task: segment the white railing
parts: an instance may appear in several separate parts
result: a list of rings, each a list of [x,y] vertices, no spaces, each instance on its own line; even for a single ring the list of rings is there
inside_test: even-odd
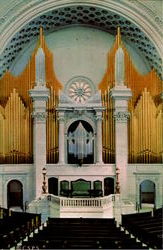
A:
[[[51,194],[47,194],[49,195],[44,195],[44,198],[51,202],[59,205],[61,209],[62,208],[82,208],[86,207],[100,208],[109,207],[111,204],[112,206],[114,202],[119,200],[119,195],[115,195],[113,194],[108,196],[95,198],[71,198],[55,196]]]

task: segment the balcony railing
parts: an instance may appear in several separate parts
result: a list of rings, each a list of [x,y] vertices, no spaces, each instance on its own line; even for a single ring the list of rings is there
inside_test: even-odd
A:
[[[44,199],[48,199],[47,200],[60,205],[60,208],[77,207],[77,208],[86,207],[96,207],[101,208],[108,207],[114,203],[115,201],[119,201],[120,198],[119,195],[115,194],[117,195],[113,194],[108,196],[95,198],[71,198],[55,196],[51,194],[49,194],[44,196]]]

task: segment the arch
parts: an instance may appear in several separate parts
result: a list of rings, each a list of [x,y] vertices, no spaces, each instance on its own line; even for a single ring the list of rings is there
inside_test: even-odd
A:
[[[15,207],[21,207],[19,208],[23,209],[23,184],[18,180],[12,180],[8,182],[7,187],[7,206],[8,208]]]
[[[143,203],[152,204],[156,205],[155,204],[155,195],[156,197],[155,183],[153,181],[146,179],[141,182],[139,187],[140,191],[140,205],[141,207]]]
[[[50,0],[45,4],[42,0],[39,4],[36,0],[35,4],[25,5],[17,12],[12,9],[7,12],[7,16],[12,18],[8,20],[4,14],[4,22],[1,43],[3,45],[3,49],[0,48],[0,54],[2,50],[2,58],[4,62],[1,67],[0,74],[1,76],[5,73],[6,69],[10,69],[13,62],[14,64],[14,59],[17,55],[17,50],[12,50],[13,46],[12,41],[16,39],[19,35],[21,37],[22,30],[27,29],[28,30],[28,25],[31,24],[32,30],[36,28],[32,26],[36,20],[36,24],[39,25],[37,19],[51,12],[63,12],[62,9],[86,8],[95,9],[99,9],[110,14],[114,16],[119,16],[123,19],[125,23],[128,22],[137,30],[143,35],[144,39],[148,41],[153,49],[149,51],[146,47],[147,46],[146,42],[143,44],[139,44],[136,39],[134,42],[133,38],[134,34],[131,34],[130,39],[128,38],[134,45],[139,51],[140,45],[142,46],[141,50],[143,58],[147,62],[150,67],[154,67],[161,77],[161,65],[160,58],[162,58],[162,47],[161,30],[158,24],[155,23],[150,14],[148,14],[148,9],[139,3],[138,6],[133,6],[129,1],[125,3],[125,5],[121,3],[117,0],[113,1],[109,0],[105,0],[101,2],[101,0],[93,1],[92,0],[84,1],[84,0],[79,3],[73,0],[64,0],[56,1]],[[105,25],[100,22],[93,21],[90,25],[84,22],[86,21],[81,21],[80,25],[92,26],[99,29],[105,30]],[[66,27],[67,26],[64,22],[60,25],[57,21],[57,26],[55,30]],[[74,20],[78,19],[76,17],[70,25],[75,25],[79,23]],[[121,22],[117,26],[124,28]],[[116,33],[112,30],[106,30],[111,33]],[[68,22],[69,26],[69,21],[66,16],[65,22]],[[34,36],[35,37],[37,32],[33,32]],[[51,30],[50,26],[48,26],[48,30]],[[23,46],[19,49],[21,50],[25,47]],[[27,38],[28,38],[28,31],[26,34]],[[7,48],[7,52],[3,50]],[[147,57],[151,57],[148,61]],[[40,30],[38,25],[37,30]],[[113,22],[117,24],[117,21]],[[63,20],[62,16],[60,19]],[[156,61],[155,58],[157,63],[152,63]],[[112,24],[113,29],[114,24]],[[32,39],[27,39],[31,41]],[[3,16],[1,19],[3,20]]]
[[[107,196],[111,194],[114,194],[114,178],[110,177],[106,177],[105,179],[104,177],[104,196]]]
[[[94,163],[94,132],[92,126],[87,122],[83,120],[77,120],[70,125],[68,129],[67,146],[68,163],[72,163],[72,164],[76,163],[80,165]]]
[[[88,123],[89,123],[92,128],[94,133],[96,133],[96,129],[94,121],[89,117],[85,115],[81,115],[80,118],[80,120],[82,120]],[[75,117],[71,119],[66,122],[65,127],[65,133],[66,135],[71,124],[79,120],[79,117]]]
[[[86,128],[88,132],[94,132],[92,126],[86,121],[82,119],[83,120],[78,120],[80,119],[77,120],[70,124],[69,128],[68,129],[68,133],[71,131],[72,132],[76,129],[79,123],[81,122],[84,127],[85,128]]]
[[[49,194],[58,195],[58,178],[54,177],[52,177],[48,179],[48,190]]]
[[[57,1],[51,0],[47,2],[40,1],[36,1],[28,5],[21,6],[16,12],[14,8],[8,9],[8,16],[12,18],[6,19],[6,15],[2,18],[6,23],[6,25],[3,25],[1,44],[2,44],[0,53],[4,49],[8,41],[22,28],[33,19],[43,14],[48,11],[57,9],[63,7],[67,7],[76,5],[76,0],[68,0],[70,1],[65,0]],[[84,0],[79,2],[78,5],[91,6],[97,6],[104,9],[107,9],[113,12],[118,13],[123,16],[124,16],[137,25],[141,28],[146,35],[151,37],[151,41],[156,47],[161,57],[162,54],[162,42],[161,33],[158,26],[158,30],[157,31],[156,26],[151,19],[150,12],[144,11],[143,6],[137,7],[138,6],[133,7],[132,3],[128,2],[124,4],[117,1],[103,0],[105,1],[98,0],[94,1],[90,0]],[[143,15],[141,14],[143,10]]]

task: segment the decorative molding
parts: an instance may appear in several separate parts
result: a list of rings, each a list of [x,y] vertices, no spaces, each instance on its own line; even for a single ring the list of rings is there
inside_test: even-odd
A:
[[[92,88],[92,84],[90,84],[90,80],[84,77],[76,77],[70,80],[68,84],[69,86],[67,90],[67,95],[68,93],[69,98],[71,98],[74,102],[82,104],[86,102],[92,96],[93,92]]]
[[[29,90],[29,94],[32,99],[32,101],[44,101],[46,102],[48,100],[50,93],[49,89],[44,86],[38,86],[38,85],[33,88],[34,89]]]
[[[110,90],[110,94],[111,98],[113,98],[115,100],[124,100],[128,101],[132,96],[132,92],[130,88],[128,88],[124,85],[118,85],[116,86]]]
[[[127,122],[128,118],[129,120],[130,114],[128,111],[118,111],[114,112],[114,115],[113,115],[116,121],[121,122]]]
[[[71,98],[66,95],[66,94],[62,92],[60,95],[59,100],[59,106],[63,106],[69,104],[73,105],[74,104]]]
[[[94,106],[98,106],[102,107],[101,94],[101,93],[102,92],[98,91],[93,95],[92,96],[89,100],[88,99],[87,105],[92,106],[90,105]]]

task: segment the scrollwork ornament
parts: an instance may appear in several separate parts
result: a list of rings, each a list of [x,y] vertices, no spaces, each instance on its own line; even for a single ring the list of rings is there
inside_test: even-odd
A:
[[[115,112],[114,115],[114,119],[119,122],[125,122],[129,119],[130,115],[131,114],[127,111],[117,111],[119,112]]]

